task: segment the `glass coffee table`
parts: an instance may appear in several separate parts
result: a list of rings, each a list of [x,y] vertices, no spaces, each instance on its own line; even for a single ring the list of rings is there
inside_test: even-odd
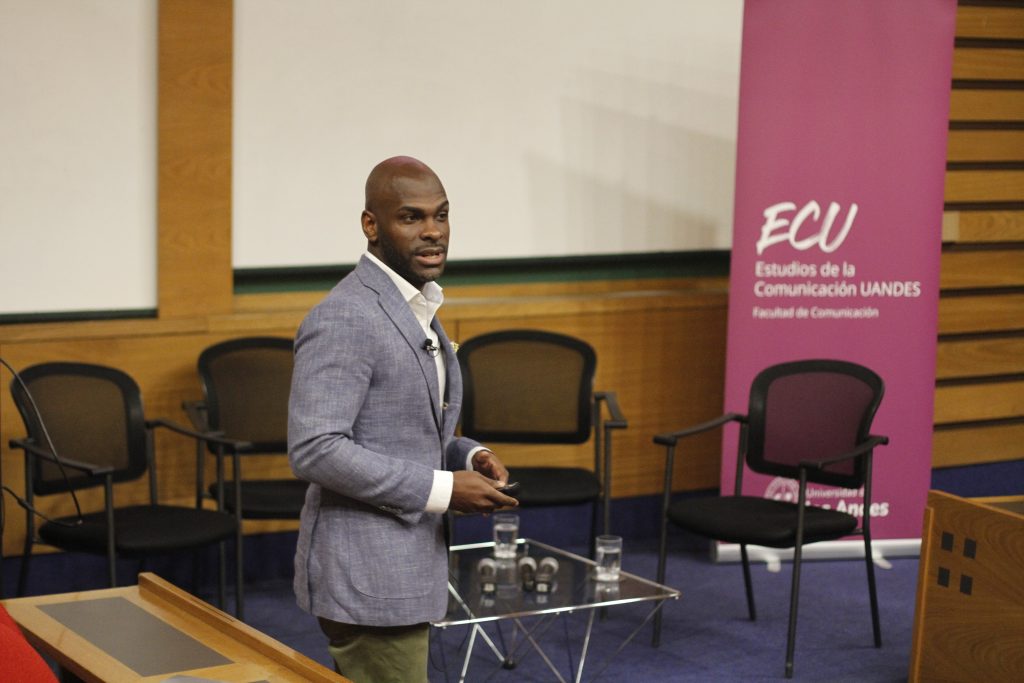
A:
[[[453,546],[449,558],[449,606],[445,617],[431,625],[443,629],[467,624],[471,629],[459,680],[464,682],[478,636],[493,653],[500,665],[513,668],[519,648],[528,644],[544,661],[559,682],[566,683],[566,679],[553,663],[538,641],[558,616],[582,610],[588,610],[586,627],[574,676],[576,683],[582,680],[596,615],[604,609],[631,603],[650,602],[651,607],[639,624],[597,667],[595,678],[660,610],[667,600],[679,598],[680,591],[623,571],[616,582],[595,581],[594,577],[595,563],[591,560],[540,542],[522,538],[517,541],[517,557],[513,559],[494,559],[492,542]],[[544,558],[554,558],[558,566],[549,583],[544,575],[534,575],[534,582],[524,584],[518,565],[519,558],[533,557],[538,565],[545,565]],[[510,622],[513,628],[511,643],[502,651],[482,626],[489,622]],[[486,563],[482,573],[480,562],[492,557],[494,564]]]

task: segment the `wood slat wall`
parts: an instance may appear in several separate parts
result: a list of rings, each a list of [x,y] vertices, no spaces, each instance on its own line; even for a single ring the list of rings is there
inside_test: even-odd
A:
[[[990,211],[963,212],[955,211],[948,212],[944,215],[943,242],[983,243],[988,242],[1024,242],[1024,211],[1005,211],[994,210]]]
[[[1024,130],[954,130],[949,132],[947,159],[951,162],[969,162],[973,161],[986,162],[1017,161],[1024,157]]]
[[[226,296],[230,279],[230,172],[230,66],[231,0],[161,0],[160,319],[0,326],[0,354],[18,368],[48,360],[84,360],[122,367],[140,382],[148,415],[184,419],[180,402],[200,397],[194,361],[201,349],[222,339],[251,334],[292,335],[303,315],[323,292]],[[1013,78],[1020,51],[1005,41],[1022,39],[1017,21],[1024,9],[972,5],[959,8],[958,34],[972,43],[956,52],[958,81],[952,94],[949,182],[943,236],[934,466],[949,466],[1024,458],[1024,422],[1020,397],[1024,389],[1024,172],[1020,131],[1024,129],[1024,88]],[[598,350],[598,386],[618,391],[631,428],[615,438],[614,496],[650,494],[660,490],[661,452],[650,443],[650,435],[715,415],[721,410],[725,355],[726,281],[702,278],[452,287],[441,319],[456,340],[501,327],[536,327],[585,336]],[[186,502],[192,495],[189,468],[195,453],[188,441],[169,435],[159,436],[161,495]],[[682,490],[717,486],[720,454],[717,436],[710,436],[689,449],[675,485]],[[0,456],[4,483],[20,491],[24,472],[6,442],[24,433],[8,392],[0,392]],[[18,554],[24,534],[23,518],[9,504],[3,552]],[[247,460],[247,475],[274,476],[288,472],[284,459]],[[585,463],[592,457],[589,446],[560,453],[558,462]],[[118,486],[119,500],[142,500],[146,491],[142,485]],[[292,523],[260,522],[246,525],[250,533],[295,527]],[[47,514],[71,512],[58,496],[41,507]],[[509,457],[535,458],[537,454],[526,447],[509,450]],[[85,505],[97,505],[98,498],[86,496]],[[994,40],[988,57],[983,40]]]
[[[1024,80],[1024,55],[1019,49],[996,47],[986,48],[973,46],[954,49],[953,78],[957,80],[996,80],[1015,81]]]
[[[942,262],[933,465],[940,467],[1024,458],[1024,3],[972,4],[959,7],[952,96]]]
[[[230,313],[232,302],[231,224],[233,0],[162,0],[159,5],[158,80],[158,309],[160,318],[186,317],[198,313]]]
[[[1019,40],[1024,39],[1024,8],[1019,7],[997,6],[976,6],[967,5],[958,7],[956,27],[956,35],[961,38],[973,38],[1013,40]]]
[[[967,86],[955,89],[951,95],[950,121],[999,122],[1018,120],[1022,109],[1024,109],[1024,92],[1017,90],[984,89]]]

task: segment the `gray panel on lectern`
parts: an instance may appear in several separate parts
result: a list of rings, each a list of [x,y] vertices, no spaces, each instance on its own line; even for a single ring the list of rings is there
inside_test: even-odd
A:
[[[41,605],[39,609],[140,675],[144,677],[228,664],[232,661],[124,598],[108,598]]]

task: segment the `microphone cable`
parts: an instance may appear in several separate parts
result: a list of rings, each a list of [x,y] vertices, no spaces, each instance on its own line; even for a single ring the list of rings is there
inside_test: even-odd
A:
[[[27,398],[50,451],[72,498],[76,513],[77,519],[72,522],[52,519],[34,508],[27,501],[6,485],[2,485],[2,490],[7,492],[15,499],[19,506],[49,523],[67,527],[76,527],[81,525],[84,521],[79,501],[65,469],[43,420],[41,413],[30,391],[18,372],[5,360],[0,356],[0,364],[7,368],[11,373],[21,390]],[[0,537],[4,528],[5,518],[2,494],[0,494]]]

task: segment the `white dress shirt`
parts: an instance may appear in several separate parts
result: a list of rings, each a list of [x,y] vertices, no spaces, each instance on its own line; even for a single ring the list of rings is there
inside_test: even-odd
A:
[[[414,314],[430,344],[436,347],[439,343],[438,334],[429,326],[443,302],[443,289],[433,281],[426,283],[421,292],[371,253],[365,252],[366,256],[386,273],[394,283]],[[454,473],[443,470],[435,470],[432,487],[424,511],[434,513],[445,513],[449,507],[454,485]],[[446,367],[445,354],[440,352],[433,355],[437,371],[439,390],[438,400],[440,405],[444,404],[446,384]],[[472,470],[472,457],[483,447],[477,447],[468,454],[465,466],[467,470]]]

